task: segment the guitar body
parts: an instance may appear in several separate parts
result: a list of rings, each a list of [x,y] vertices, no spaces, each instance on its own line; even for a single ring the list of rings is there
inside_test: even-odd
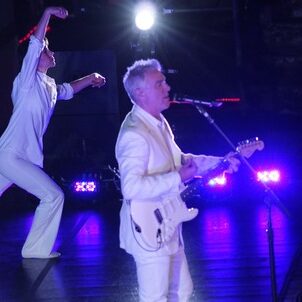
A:
[[[155,214],[156,209],[160,206],[158,202],[140,201],[131,201],[131,212],[132,222],[134,225],[136,234],[135,236],[139,235],[141,240],[140,241],[145,245],[147,249],[156,249],[158,246],[161,239],[161,223]]]
[[[161,247],[164,242],[169,242],[177,230],[180,223],[190,220],[196,217],[198,213],[198,210],[193,208],[188,209],[178,194],[168,195],[160,201],[150,201],[142,200],[138,201],[132,200],[130,205],[132,221],[136,238],[138,239],[143,248],[151,250],[156,250]]]

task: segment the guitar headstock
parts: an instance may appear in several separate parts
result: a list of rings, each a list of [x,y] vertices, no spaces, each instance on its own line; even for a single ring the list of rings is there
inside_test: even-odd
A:
[[[239,142],[237,147],[236,150],[239,153],[243,156],[247,158],[248,158],[257,150],[261,151],[264,147],[264,142],[258,139],[258,137],[254,137],[256,138],[249,139]]]

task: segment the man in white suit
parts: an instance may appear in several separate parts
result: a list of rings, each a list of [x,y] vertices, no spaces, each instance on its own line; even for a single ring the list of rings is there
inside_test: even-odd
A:
[[[120,246],[133,256],[136,264],[140,301],[188,301],[193,291],[193,286],[185,254],[180,222],[192,219],[197,215],[197,210],[187,209],[184,203],[180,200],[179,195],[184,183],[204,171],[220,163],[221,157],[187,154],[183,154],[175,142],[170,127],[161,112],[169,107],[170,103],[169,93],[170,89],[162,72],[160,63],[154,59],[136,61],[127,71],[123,80],[124,86],[134,106],[125,119],[120,130],[116,145],[116,157],[119,165],[122,193],[124,198],[120,214]],[[155,244],[149,244],[148,233],[152,233],[154,222],[158,222],[159,228],[154,232]],[[234,158],[230,157],[230,172],[236,171],[239,161]]]

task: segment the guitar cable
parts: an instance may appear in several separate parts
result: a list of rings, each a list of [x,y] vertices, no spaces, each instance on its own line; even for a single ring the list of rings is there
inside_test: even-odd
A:
[[[139,241],[135,234],[136,232],[140,233],[141,232],[140,228],[135,222],[133,219],[131,214],[130,213],[131,223],[131,227],[134,238],[138,245],[144,250],[148,252],[157,252],[162,246],[163,242],[160,229],[159,230],[157,236],[159,238],[158,243],[159,244],[157,248],[153,249],[153,250],[145,248]],[[145,242],[144,241],[142,237],[141,238],[141,239],[147,247],[148,244]],[[135,230],[134,228],[135,225]]]

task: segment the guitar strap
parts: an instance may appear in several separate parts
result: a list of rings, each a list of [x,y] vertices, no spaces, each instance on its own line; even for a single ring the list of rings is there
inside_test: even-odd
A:
[[[171,130],[166,120],[163,120],[163,127],[160,128],[165,142],[170,154],[170,158],[173,166],[173,171],[177,171],[176,166],[174,159],[174,157],[171,145],[172,135]],[[181,235],[180,227],[177,227],[178,237],[178,242],[180,246],[184,244],[183,243],[181,239]]]
[[[169,126],[166,120],[164,118],[161,123],[158,127],[160,131],[160,138],[164,144],[165,146],[165,148],[169,156],[170,165],[171,167],[171,171],[176,171],[176,165],[174,159],[174,157],[170,142],[172,138],[172,134]],[[147,131],[151,133],[153,132],[154,134],[154,130],[150,129],[146,123],[143,119],[139,117],[139,118]],[[157,137],[159,136],[157,133]]]
[[[171,146],[171,131],[169,127],[169,126],[165,120],[163,120],[163,127],[160,127],[161,132],[165,143],[170,155],[170,158],[172,166],[173,171],[176,171],[176,166],[175,164],[173,152]]]

